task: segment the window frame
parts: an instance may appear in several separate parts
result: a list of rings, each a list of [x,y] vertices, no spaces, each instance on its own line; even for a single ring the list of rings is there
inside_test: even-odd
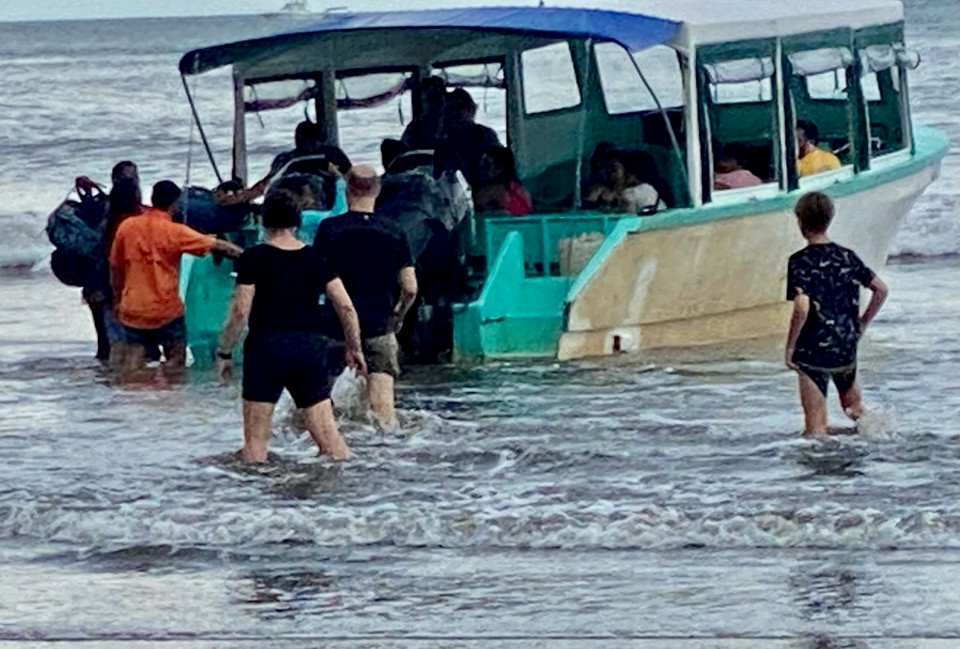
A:
[[[559,40],[555,42],[519,51],[517,58],[519,77],[521,86],[519,96],[519,102],[523,119],[537,119],[547,116],[553,116],[577,112],[584,109],[584,91],[583,82],[578,71],[574,48],[569,40]],[[527,88],[527,76],[525,71],[524,54],[556,46],[561,44],[566,46],[574,82],[577,88],[578,100],[576,104],[548,110],[530,112],[528,107]]]

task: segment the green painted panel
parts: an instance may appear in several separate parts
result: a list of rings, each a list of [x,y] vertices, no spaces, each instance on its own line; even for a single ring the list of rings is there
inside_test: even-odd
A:
[[[208,367],[212,365],[220,332],[225,321],[234,288],[233,262],[226,260],[217,263],[211,254],[200,258],[184,257],[181,270],[181,296],[184,301],[188,342],[196,367]]]

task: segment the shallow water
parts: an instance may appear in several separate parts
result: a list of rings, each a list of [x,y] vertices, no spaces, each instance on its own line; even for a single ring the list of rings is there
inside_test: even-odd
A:
[[[893,298],[865,342],[861,363],[868,398],[897,429],[891,441],[849,436],[821,443],[801,440],[793,377],[780,366],[778,340],[649,357],[572,363],[504,363],[476,368],[415,370],[403,384],[400,397],[409,428],[395,437],[347,421],[345,428],[358,459],[340,467],[313,458],[309,442],[277,417],[279,466],[243,470],[230,460],[241,426],[237,390],[217,386],[209,375],[194,374],[189,384],[121,390],[110,387],[90,359],[89,326],[72,292],[43,277],[5,275],[0,296],[7,308],[0,329],[0,451],[7,460],[0,491],[0,638],[211,640],[210,646],[263,646],[255,638],[290,639],[289,647],[329,638],[348,646],[472,646],[477,641],[576,638],[603,646],[616,639],[648,639],[653,647],[666,638],[859,638],[867,644],[782,644],[778,646],[925,646],[875,643],[869,638],[951,638],[960,643],[960,503],[957,413],[960,409],[960,344],[956,329],[960,262],[950,260],[887,267]],[[724,645],[673,641],[668,646],[712,647]],[[383,644],[381,638],[406,638],[409,643]]]
[[[867,434],[819,442],[802,440],[794,378],[781,366],[779,340],[574,363],[528,362],[413,370],[402,382],[399,397],[407,426],[402,435],[385,436],[352,421],[343,425],[358,458],[341,467],[313,458],[309,441],[278,413],[275,467],[249,471],[230,460],[240,438],[239,389],[218,387],[209,374],[191,373],[187,385],[157,382],[134,389],[115,389],[92,361],[92,326],[76,291],[57,284],[43,267],[49,250],[41,231],[44,216],[79,172],[103,177],[116,159],[135,157],[146,181],[183,177],[190,126],[174,67],[182,50],[273,28],[251,19],[0,26],[3,110],[0,115],[0,265],[25,268],[0,272],[0,479],[0,647],[354,647],[604,647],[640,649],[954,649],[960,645],[960,372],[960,258],[937,256],[960,251],[960,123],[957,113],[960,7],[952,0],[909,1],[910,40],[925,56],[911,86],[917,119],[945,127],[955,142],[940,179],[918,203],[894,244],[894,252],[919,258],[882,269],[893,295],[863,344],[861,374],[876,417]],[[229,86],[216,79],[198,89],[210,132],[223,151],[229,129]],[[254,168],[284,146],[297,114],[286,128],[258,131]],[[372,122],[380,131],[400,130],[395,106]],[[204,183],[212,178],[194,147],[193,175]],[[834,424],[844,419],[832,403]]]

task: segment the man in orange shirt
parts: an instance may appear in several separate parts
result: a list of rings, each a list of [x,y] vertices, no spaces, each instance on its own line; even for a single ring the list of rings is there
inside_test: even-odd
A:
[[[178,291],[180,258],[185,253],[201,256],[216,249],[236,258],[243,250],[235,245],[198,232],[181,223],[175,222],[181,190],[172,181],[161,181],[154,186],[152,197],[153,208],[146,210],[143,214],[126,219],[117,230],[110,253],[110,263],[117,316],[124,329],[119,368],[125,374],[144,367],[146,348],[153,345],[162,347],[167,364],[173,367],[184,367],[186,352],[186,329],[184,319],[184,306]]]

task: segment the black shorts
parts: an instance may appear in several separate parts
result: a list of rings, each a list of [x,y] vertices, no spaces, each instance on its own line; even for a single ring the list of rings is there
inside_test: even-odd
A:
[[[833,369],[829,369],[819,368],[797,364],[799,371],[806,375],[815,383],[822,393],[826,396],[829,384],[831,379],[840,394],[847,392],[853,387],[857,377],[857,366],[855,365]]]
[[[158,347],[168,349],[175,344],[186,344],[187,331],[186,333],[185,317],[181,316],[155,329],[142,329],[121,324],[122,328],[122,341],[131,345],[140,345],[148,349]]]
[[[331,381],[328,363],[328,340],[321,334],[301,332],[292,332],[254,339],[248,338],[244,347],[243,400],[276,404],[285,388],[289,392],[298,408],[308,408],[330,398]]]

